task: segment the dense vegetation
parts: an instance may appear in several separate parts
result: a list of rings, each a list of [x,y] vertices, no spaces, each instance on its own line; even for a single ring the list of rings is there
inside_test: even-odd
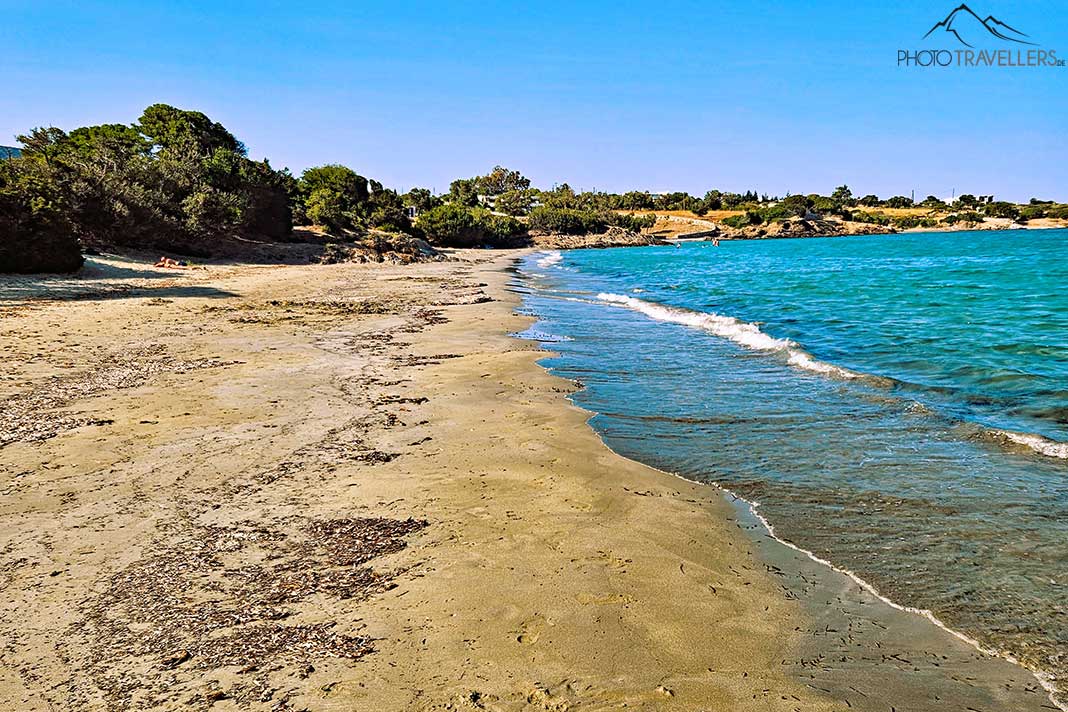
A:
[[[714,211],[732,211],[721,222],[736,229],[788,220],[829,217],[904,228],[977,223],[990,216],[1022,221],[1041,218],[1068,218],[1068,206],[1037,198],[1022,206],[985,196],[961,195],[951,206],[932,195],[917,203],[907,197],[854,196],[846,185],[825,196],[814,194],[779,197],[712,190],[699,197],[683,192],[577,192],[566,184],[540,191],[520,172],[498,166],[487,174],[454,180],[444,196],[417,187],[402,195],[344,165],[330,164],[307,169],[298,177],[248,157],[244,145],[225,127],[201,113],[156,103],[146,109],[136,123],[89,126],[66,132],[57,128],[38,128],[18,138],[22,151],[7,150],[0,158],[0,271],[73,270],[81,264],[80,247],[117,245],[166,250],[184,255],[211,256],[222,242],[238,236],[270,241],[290,241],[294,225],[313,225],[341,241],[377,239],[367,234],[404,233],[439,246],[513,246],[526,243],[529,233],[584,235],[620,228],[636,231],[653,227],[656,211],[686,211],[702,216]],[[881,211],[915,207],[927,212],[896,214]]]

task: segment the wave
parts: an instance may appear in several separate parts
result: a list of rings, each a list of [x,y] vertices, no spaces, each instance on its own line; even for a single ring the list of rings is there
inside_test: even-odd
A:
[[[917,387],[890,378],[857,372],[816,359],[793,340],[774,337],[760,330],[759,326],[733,317],[665,305],[628,296],[611,293],[601,293],[596,296],[603,303],[618,305],[641,313],[655,320],[690,326],[729,340],[751,350],[779,353],[783,355],[789,365],[814,373],[852,380],[858,379],[884,386]],[[1006,442],[1025,447],[1042,456],[1068,460],[1068,442],[1055,441],[1034,433],[1022,433],[979,426],[988,439],[1001,443]]]
[[[1055,441],[1040,435],[1031,433],[1022,433],[1005,430],[992,430],[994,434],[1015,444],[1024,446],[1044,456],[1059,459],[1068,459],[1068,442]]]
[[[546,253],[534,263],[537,267],[545,269],[549,268],[563,260],[561,252],[554,250]]]
[[[764,332],[755,324],[728,316],[668,306],[623,295],[601,292],[598,297],[602,302],[619,305],[639,312],[656,320],[680,324],[697,328],[729,340],[751,350],[778,352],[785,355],[789,364],[808,371],[850,379],[860,378],[864,375],[816,359],[791,340],[773,337]]]

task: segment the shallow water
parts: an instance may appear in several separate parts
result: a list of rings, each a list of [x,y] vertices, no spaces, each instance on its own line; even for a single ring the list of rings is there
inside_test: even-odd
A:
[[[532,255],[521,264],[526,309],[540,318],[530,334],[559,354],[544,365],[587,386],[573,399],[596,414],[591,423],[619,453],[694,479],[716,481],[759,505],[780,536],[864,577],[897,603],[928,609],[947,624],[1038,669],[1063,676],[1068,665],[1068,356],[1068,230],[907,235],[687,244],[680,248],[627,248]]]

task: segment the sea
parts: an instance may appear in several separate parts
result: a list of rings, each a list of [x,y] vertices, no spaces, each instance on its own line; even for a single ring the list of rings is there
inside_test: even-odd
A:
[[[538,252],[522,259],[517,271],[524,311],[537,319],[523,335],[552,351],[542,365],[582,386],[571,398],[593,414],[589,423],[617,453],[689,479],[716,484],[750,504],[776,536],[855,576],[897,605],[919,609],[986,650],[1021,662],[1063,693],[1068,684],[1068,230],[1015,230],[686,243],[680,245]]]

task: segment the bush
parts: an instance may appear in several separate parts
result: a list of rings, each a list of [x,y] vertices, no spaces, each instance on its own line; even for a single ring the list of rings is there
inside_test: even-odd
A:
[[[651,229],[655,224],[657,218],[655,214],[615,214],[613,217],[613,225],[632,231],[638,232],[644,229]]]
[[[352,226],[352,221],[347,211],[348,202],[342,194],[336,190],[328,188],[319,188],[310,193],[305,202],[305,214],[312,224],[324,226],[332,233],[341,231]]]
[[[942,219],[943,224],[952,225],[959,223],[981,223],[983,220],[983,216],[977,212],[971,211],[967,211],[949,215]]]
[[[1014,220],[1020,216],[1020,210],[1015,204],[1003,201],[999,201],[990,203],[984,206],[983,210],[986,215],[994,217],[1014,219]]]
[[[873,213],[859,210],[852,213],[851,218],[853,221],[872,224],[883,225],[890,225],[890,218],[886,215],[882,213]]]
[[[523,225],[513,217],[492,215],[488,210],[451,203],[435,207],[417,217],[416,226],[432,245],[448,247],[474,247],[482,245],[501,247],[515,245],[524,232]]]
[[[656,216],[652,214],[640,215],[614,212],[610,210],[585,210],[561,208],[546,206],[540,206],[530,211],[529,224],[531,229],[550,233],[570,235],[582,235],[603,233],[610,227],[618,227],[633,231],[649,228],[655,224]]]
[[[552,233],[570,235],[582,235],[603,232],[609,227],[607,220],[595,213],[580,210],[545,206],[541,206],[531,210],[529,218],[529,225],[531,229]]]
[[[908,215],[892,218],[892,224],[899,229],[909,229],[921,227],[927,228],[938,226],[938,221],[933,218]]]
[[[740,229],[748,226],[752,224],[751,219],[751,213],[747,213],[739,215],[735,215],[724,218],[721,222],[731,228]]]
[[[25,159],[0,160],[0,272],[32,273],[37,272],[74,272],[84,263],[78,242],[59,205],[59,198],[42,169]]]

